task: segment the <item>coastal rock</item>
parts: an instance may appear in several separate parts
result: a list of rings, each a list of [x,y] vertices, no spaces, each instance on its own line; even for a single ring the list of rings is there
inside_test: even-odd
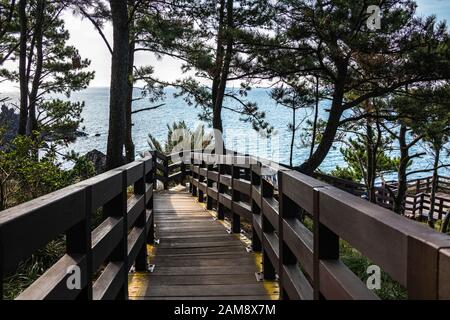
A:
[[[17,134],[19,125],[19,114],[15,113],[13,108],[9,108],[2,104],[0,114],[0,128],[7,130],[3,136],[3,143],[0,147],[0,151],[1,150],[14,139]]]
[[[99,151],[95,149],[86,154],[86,158],[92,162],[94,166],[97,175],[105,172],[106,164],[106,155]]]

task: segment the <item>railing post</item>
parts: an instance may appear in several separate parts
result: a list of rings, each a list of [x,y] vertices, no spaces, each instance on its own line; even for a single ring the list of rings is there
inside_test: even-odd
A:
[[[123,284],[118,294],[117,299],[121,300],[124,299],[128,299],[128,272],[127,268],[128,264],[128,241],[127,196],[127,175],[126,171],[122,171],[122,189],[121,193],[109,202],[103,206],[103,212],[106,218],[109,216],[114,217],[121,218],[123,223],[122,234],[122,239],[110,255],[109,260],[123,263],[125,271],[124,273]]]
[[[408,299],[413,300],[436,300],[439,296],[439,255],[440,247],[430,244],[426,239],[422,239],[419,234],[415,236],[409,236],[407,239],[407,252],[408,252],[406,264],[406,281],[407,285]]]
[[[180,151],[179,156],[181,160],[181,164],[180,168],[181,172],[181,184],[184,186],[186,186],[186,165],[184,161],[184,151]]]
[[[205,179],[202,175],[200,171],[200,170],[205,168],[204,162],[203,159],[203,154],[202,156],[201,162],[199,165],[198,184],[199,182],[198,193],[198,199],[199,203],[203,203],[204,201],[205,194],[204,194],[203,190],[200,189],[200,183],[203,183]]]
[[[213,208],[213,198],[208,194],[209,189],[213,187],[213,182],[210,178],[209,180],[209,173],[210,169],[212,172],[213,166],[209,164],[209,160],[208,159],[207,170],[207,174],[206,178],[207,184],[207,189],[206,193],[207,199],[207,210],[212,210]]]
[[[256,231],[255,224],[255,220],[258,216],[261,220],[262,196],[263,195],[259,195],[258,200],[260,201],[256,201],[256,197],[254,197],[253,187],[258,187],[261,191],[261,175],[256,173],[255,171],[261,172],[261,164],[260,163],[256,164],[251,164],[250,168],[251,172],[251,183],[252,187],[251,194],[251,210],[253,215],[252,232],[252,250],[256,252],[262,252],[262,239],[260,239]]]
[[[423,192],[420,196],[420,207],[419,211],[420,217],[419,217],[421,221],[423,218],[423,211],[424,207],[425,195]]]
[[[152,175],[152,179],[151,183],[153,183],[153,189],[156,190],[157,190],[157,155],[156,151],[154,151],[151,153],[152,157],[153,171],[154,171]]]
[[[280,300],[287,300],[288,296],[284,288],[284,269],[285,265],[292,265],[298,263],[295,256],[290,249],[286,244],[284,240],[284,235],[283,226],[285,219],[295,218],[299,210],[295,203],[286,196],[285,195],[283,189],[283,171],[279,171],[278,174],[279,207],[279,224],[278,228],[279,240],[279,274]],[[265,197],[267,192],[264,186],[264,179],[263,182],[263,191]],[[273,194],[273,190],[270,191],[270,193]]]
[[[232,164],[231,168],[232,172],[231,178],[232,200],[232,206],[231,204],[232,210],[231,229],[231,233],[240,233],[241,228],[240,227],[240,215],[236,214],[233,207],[234,207],[234,203],[235,201],[239,201],[241,200],[241,196],[239,192],[234,189],[234,179],[239,179],[240,175],[239,168]],[[235,160],[233,157],[233,164]]]
[[[85,300],[92,300],[93,296],[92,281],[93,277],[92,254],[92,239],[91,235],[92,223],[92,186],[87,186],[85,189],[85,193],[84,206],[85,216],[83,220],[71,228],[66,233],[66,251],[68,255],[77,254],[85,255],[86,259],[86,274],[84,275],[86,278],[86,287],[82,289],[81,293],[79,294],[78,299]]]
[[[220,202],[220,194],[223,194],[225,191],[225,186],[220,182],[221,176],[221,175],[226,173],[226,165],[222,162],[224,162],[223,157],[222,155],[218,155],[219,160],[218,171],[218,181],[217,185],[218,191],[218,198],[217,213],[217,217],[220,221],[225,219],[225,209],[224,205]]]
[[[169,188],[169,161],[167,157],[163,159],[164,175],[164,190],[168,190]]]
[[[417,195],[414,195],[413,206],[412,213],[414,219],[416,215],[417,205]]]
[[[135,267],[137,271],[141,271],[143,272],[147,271],[147,247],[145,242],[141,249],[140,249],[135,261]],[[139,195],[144,197],[144,203],[146,203],[146,189],[145,174],[146,170],[145,166],[145,162],[143,162],[143,169],[142,176],[134,185],[134,194]],[[147,234],[146,225],[146,209],[144,206],[144,210],[140,214],[138,218],[135,223],[135,227],[139,227],[144,229],[144,234]]]
[[[265,233],[271,233],[275,231],[273,227],[264,214],[263,205],[261,207],[261,213],[262,217],[261,221],[262,227],[262,247],[263,265],[263,269],[264,279],[269,280],[274,280],[276,276],[276,272],[275,267],[269,257],[267,253],[265,241]],[[274,191],[273,186],[269,184],[266,180],[262,179],[262,198],[270,198],[274,196]]]
[[[197,188],[194,184],[193,182],[197,179],[197,173],[195,173],[194,168],[195,165],[196,167],[195,154],[196,153],[192,153],[191,158],[191,173],[192,191],[192,196],[195,197],[197,196]]]
[[[149,226],[149,230],[147,230],[147,243],[152,244],[153,244],[155,239],[154,236],[154,222],[153,201],[153,189],[151,195],[150,199],[147,199],[147,195],[146,194],[145,200],[147,204],[146,205],[146,210],[149,210],[151,215],[150,217]],[[156,171],[157,169],[154,162],[152,160],[152,166],[150,171],[146,174],[145,178],[145,182],[148,183],[155,183],[154,177],[156,176]],[[147,171],[147,170],[144,163],[144,172]]]
[[[190,171],[189,188],[189,194],[190,192],[192,196],[193,194],[193,161],[192,156],[193,152],[190,152],[189,155],[189,163]]]
[[[315,188],[313,195],[313,219],[314,223],[313,242],[313,281],[314,299],[317,300],[322,299],[320,283],[320,266],[321,260],[339,260],[339,236],[321,223],[320,216],[320,188]]]

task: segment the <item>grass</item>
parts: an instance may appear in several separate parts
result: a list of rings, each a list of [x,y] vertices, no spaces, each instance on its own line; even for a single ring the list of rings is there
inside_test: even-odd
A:
[[[16,273],[12,276],[5,278],[3,282],[3,295],[5,300],[11,300],[15,298],[35,281],[49,268],[59,260],[64,255],[66,247],[65,238],[62,236],[52,241],[42,249],[38,251],[28,259],[20,264]]]
[[[340,260],[365,284],[369,276],[367,272],[369,266],[376,265],[358,251],[350,246],[346,241],[340,240]],[[381,271],[381,289],[374,292],[383,300],[402,300],[407,299],[407,294],[406,289],[390,277],[388,273]],[[302,222],[312,233],[313,231],[313,221],[309,216],[305,216]]]
[[[65,237],[61,236],[47,244],[44,248],[39,250],[33,255],[31,257],[20,264],[15,274],[4,279],[3,286],[3,295],[5,300],[11,300],[15,298],[35,281],[60,259],[62,258],[66,251],[66,246]],[[98,209],[92,216],[92,229],[95,229],[104,219],[102,212],[102,209]]]
[[[364,256],[358,251],[353,248],[346,242],[341,240],[340,243],[340,260],[365,284],[369,276],[367,273],[368,267],[372,265],[376,265]],[[407,299],[407,294],[406,289],[390,277],[386,272],[382,271],[381,274],[381,290],[375,290],[375,292],[382,300],[402,300]]]

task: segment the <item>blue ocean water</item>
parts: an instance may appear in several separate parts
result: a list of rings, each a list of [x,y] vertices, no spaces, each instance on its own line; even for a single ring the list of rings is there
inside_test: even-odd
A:
[[[227,148],[264,157],[274,157],[274,160],[284,163],[289,163],[289,152],[291,136],[288,125],[292,120],[292,114],[291,110],[275,103],[270,97],[270,91],[263,88],[254,88],[249,93],[247,99],[257,103],[260,110],[266,112],[266,119],[276,130],[269,140],[260,139],[252,127],[251,123],[246,123],[240,120],[241,115],[225,109],[223,113],[225,141]],[[165,105],[157,109],[143,112],[133,115],[133,139],[138,153],[148,150],[148,137],[149,133],[164,142],[167,136],[167,124],[184,120],[189,127],[194,129],[202,123],[197,116],[201,110],[192,106],[188,106],[184,100],[173,96],[175,89],[166,89]],[[90,88],[83,91],[75,93],[69,99],[75,101],[85,101],[85,106],[82,116],[84,120],[82,126],[87,136],[79,138],[64,151],[74,150],[80,154],[84,154],[95,149],[106,153],[109,112],[109,88]],[[336,144],[329,153],[320,169],[326,172],[333,170],[337,165],[345,166],[340,150],[340,145]],[[309,155],[309,147],[300,144],[300,130],[294,151],[294,165],[300,165]],[[413,163],[411,170],[430,168],[432,163],[430,156],[426,156]],[[146,98],[135,102],[133,108],[135,110],[153,106]],[[326,120],[327,114],[325,110],[327,105],[323,103],[320,109],[320,117]],[[312,118],[312,110],[308,110],[305,115]],[[394,178],[395,174],[385,176],[386,179]],[[449,170],[442,170],[442,174],[450,174]],[[226,105],[232,105],[235,101],[227,101]],[[139,97],[140,93],[137,89],[134,96]],[[266,144],[271,146],[271,151],[266,148]],[[298,119],[303,118],[304,114],[299,114]],[[15,94],[7,94],[14,99]],[[426,176],[430,174],[419,174],[418,176]],[[449,164],[450,158],[444,159]],[[417,146],[421,148],[425,146]]]
[[[266,112],[266,119],[275,130],[268,140],[262,138],[253,130],[252,125],[241,120],[241,115],[225,109],[223,114],[225,143],[227,148],[246,153],[277,159],[283,163],[289,163],[289,151],[291,136],[288,125],[292,120],[292,114],[288,108],[276,104],[270,97],[270,91],[262,88],[254,88],[250,92],[246,100],[256,102],[260,110]],[[133,115],[133,137],[137,153],[148,150],[148,133],[152,134],[162,142],[166,140],[168,130],[167,125],[184,119],[189,128],[194,129],[202,123],[197,115],[202,111],[194,106],[188,106],[184,100],[173,96],[175,89],[166,89],[165,106],[157,109],[140,113]],[[109,88],[91,88],[75,94],[70,99],[79,101],[83,100],[86,104],[83,114],[84,121],[83,125],[88,137],[78,139],[70,148],[82,154],[95,148],[103,152],[106,151],[108,123]],[[325,171],[330,171],[339,163],[344,164],[338,146],[331,151],[321,169]],[[300,165],[309,155],[309,146],[302,147],[298,135],[294,155],[294,165]],[[151,106],[147,99],[135,101],[132,109],[136,110]],[[225,105],[232,105],[238,107],[234,101],[227,101]],[[326,113],[322,105],[321,116],[326,118]],[[314,110],[310,109],[306,113],[311,116]],[[135,94],[138,98],[140,93],[136,89]],[[304,118],[300,112],[297,119]]]

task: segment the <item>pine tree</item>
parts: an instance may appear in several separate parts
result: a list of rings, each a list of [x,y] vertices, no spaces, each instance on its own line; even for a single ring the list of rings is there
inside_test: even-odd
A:
[[[42,0],[19,2],[19,20],[22,28],[26,29],[25,33],[21,29],[18,49],[14,53],[13,58],[19,61],[19,71],[8,72],[8,79],[20,83],[20,109],[19,134],[33,136],[36,131],[41,134],[39,138],[56,142],[62,142],[73,137],[81,122],[81,113],[84,103],[80,102],[63,101],[62,99],[54,98],[54,94],[62,94],[69,98],[72,93],[87,88],[95,73],[83,70],[90,65],[90,60],[81,58],[77,49],[73,46],[67,44],[70,36],[64,25],[64,21],[61,17],[61,13],[66,5]],[[25,9],[21,6],[25,4]]]
[[[330,94],[326,98],[331,101],[327,125],[322,134],[322,139],[311,157],[297,169],[310,174],[320,165],[327,155],[334,141],[345,112],[353,109],[372,98],[385,96],[405,86],[437,81],[450,78],[450,50],[448,33],[445,23],[437,23],[434,17],[423,19],[415,16],[416,5],[414,1],[404,0],[374,1],[344,1],[340,0],[324,1],[280,0],[272,5],[277,14],[274,19],[276,27],[273,33],[261,38],[260,45],[254,47],[259,51],[259,62],[266,75],[275,79],[288,79],[294,77],[318,76],[325,87],[329,88]],[[370,14],[366,12],[369,5],[379,5],[382,17],[381,29],[372,31],[366,25]]]

